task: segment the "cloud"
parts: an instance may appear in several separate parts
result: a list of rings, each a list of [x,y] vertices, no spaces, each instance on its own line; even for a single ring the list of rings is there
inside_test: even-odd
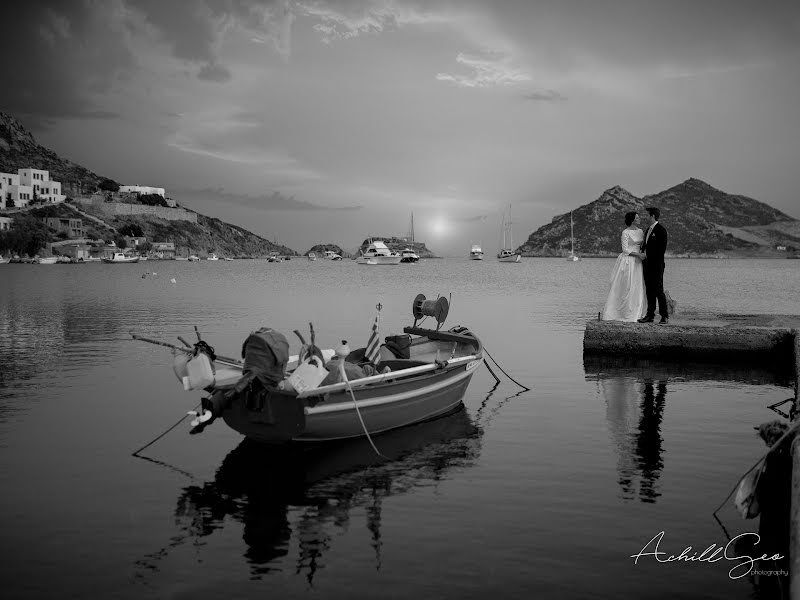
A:
[[[231,79],[231,73],[227,68],[219,64],[210,63],[203,66],[199,71],[197,77],[202,80],[225,83]]]
[[[539,102],[558,102],[565,101],[568,99],[556,90],[543,90],[541,91],[534,91],[525,93],[522,95],[524,99]]]
[[[348,39],[367,34],[375,34],[404,27],[410,25],[423,25],[449,22],[449,18],[443,14],[434,12],[411,3],[404,3],[387,0],[376,2],[365,0],[340,3],[314,2],[298,2],[296,10],[298,15],[315,18],[321,22],[314,26],[314,30],[321,34],[323,43],[331,43],[336,40]]]
[[[216,200],[226,203],[234,204],[262,210],[307,211],[321,211],[344,212],[354,211],[363,209],[363,206],[355,206],[335,207],[318,205],[302,200],[298,200],[293,196],[288,196],[278,191],[274,191],[270,194],[256,195],[239,194],[227,191],[223,188],[206,188],[198,190],[187,189],[178,191],[175,193],[186,200],[199,196]]]
[[[459,53],[456,59],[458,63],[465,66],[470,72],[466,74],[438,73],[435,78],[440,81],[451,82],[461,87],[478,88],[513,85],[532,80],[531,76],[521,69],[513,65],[513,60],[510,55],[497,51],[488,51],[483,55],[470,55],[463,53]]]
[[[111,89],[120,74],[134,65],[135,61],[126,45],[119,0],[97,3],[48,1],[42,0],[38,2],[0,3],[0,70],[3,74],[0,89],[0,103],[6,111],[41,125],[55,118],[112,118],[116,116],[95,99]]]

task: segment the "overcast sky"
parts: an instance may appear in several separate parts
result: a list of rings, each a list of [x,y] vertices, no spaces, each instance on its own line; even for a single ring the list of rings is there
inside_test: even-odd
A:
[[[466,255],[472,243],[481,243],[487,252],[497,252],[502,209],[513,206],[515,245],[554,216],[596,199],[604,190],[618,184],[637,196],[656,193],[694,176],[726,192],[748,195],[800,218],[800,3],[787,1],[681,0],[428,1],[380,0],[281,1],[215,0],[4,1],[0,10],[0,109],[19,118],[40,142],[67,158],[121,183],[160,186],[184,205],[242,226],[303,253],[314,243],[335,243],[350,251],[367,235],[406,235],[413,211],[416,237],[441,255]]]

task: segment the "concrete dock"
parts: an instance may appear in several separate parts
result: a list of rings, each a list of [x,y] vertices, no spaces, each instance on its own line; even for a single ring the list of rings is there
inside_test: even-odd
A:
[[[688,312],[675,315],[667,325],[630,323],[594,320],[587,322],[584,337],[584,353],[589,354],[684,360],[737,361],[777,364],[793,369],[795,362],[794,352],[796,333],[800,328],[800,315],[731,314]]]
[[[746,369],[755,365],[763,365],[789,372],[794,380],[794,406],[800,411],[800,315],[729,314],[715,313],[683,312],[673,316],[665,326],[654,323],[644,324],[594,320],[587,322],[584,334],[584,361],[593,364],[606,358],[619,358],[656,359],[660,361],[673,361],[679,370],[681,363],[694,362],[724,363],[726,367],[735,369],[737,364]],[[800,434],[791,442],[792,460],[791,478],[789,562],[790,598],[800,600]],[[799,418],[796,414],[792,425],[796,425]]]

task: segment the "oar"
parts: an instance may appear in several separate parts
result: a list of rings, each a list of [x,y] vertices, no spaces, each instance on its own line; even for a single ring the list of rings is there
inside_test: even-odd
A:
[[[342,382],[315,388],[298,393],[297,397],[302,398],[341,391],[349,388],[353,389],[362,387],[370,384],[382,382],[387,380],[419,374],[463,363],[478,359],[478,355],[470,355],[439,363],[433,363],[390,372],[367,377],[347,382]]]
[[[165,342],[148,338],[135,334],[131,334],[133,339],[153,344],[162,346],[186,353],[193,353],[193,348],[186,348]],[[242,361],[237,359],[218,355],[216,355],[216,362],[230,365],[240,367],[244,364]]]

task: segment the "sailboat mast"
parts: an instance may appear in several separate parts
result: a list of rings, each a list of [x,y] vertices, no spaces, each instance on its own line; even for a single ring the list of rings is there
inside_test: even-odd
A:
[[[571,255],[574,255],[574,227],[573,225],[572,210],[570,214],[571,224]]]
[[[513,251],[513,229],[512,222],[513,224],[511,213],[511,205],[509,205],[509,218],[508,222],[509,238],[509,249]]]

